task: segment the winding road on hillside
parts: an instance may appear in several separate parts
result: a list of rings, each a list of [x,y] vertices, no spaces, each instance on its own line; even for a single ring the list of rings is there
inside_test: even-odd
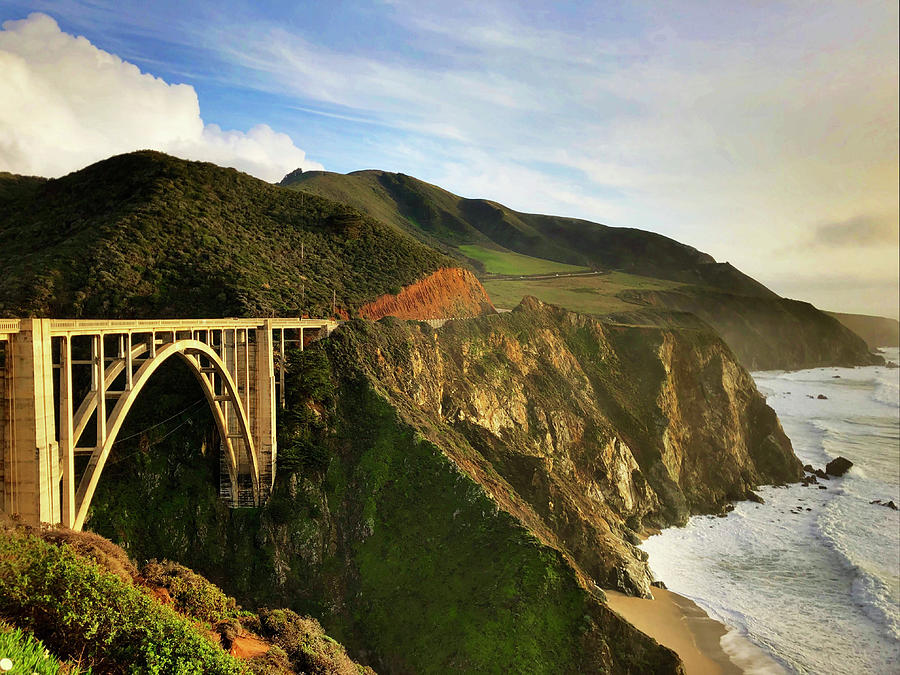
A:
[[[531,280],[542,280],[560,278],[598,276],[609,274],[609,271],[590,270],[590,271],[566,273],[542,273],[526,275],[486,275],[479,278],[483,281],[508,281]]]

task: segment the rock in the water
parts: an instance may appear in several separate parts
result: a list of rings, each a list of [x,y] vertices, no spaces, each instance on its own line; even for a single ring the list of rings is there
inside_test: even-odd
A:
[[[826,473],[830,475],[839,477],[844,475],[853,465],[853,463],[845,458],[841,457],[838,457],[828,463],[825,468]]]
[[[841,379],[841,376],[837,375],[835,375],[831,377],[833,378],[831,379]]]
[[[667,587],[664,582],[659,580],[656,580],[651,582],[651,586],[662,589],[667,590]]]
[[[811,473],[814,473],[815,469],[814,468],[811,464],[807,464],[803,466],[804,470]]]
[[[869,503],[872,504],[878,505],[890,508],[893,510],[898,510],[897,506],[892,500],[884,502],[879,499],[875,499]]]
[[[891,369],[895,369],[900,368],[900,365],[892,361],[887,361],[887,363],[885,364],[887,368]]]
[[[826,472],[821,469],[816,469],[814,473],[819,478],[825,479],[829,479],[829,477],[826,473]]]
[[[827,487],[823,485],[819,485],[818,488],[821,490],[826,490],[827,488]]]
[[[883,505],[886,506],[894,510],[898,510],[898,507],[892,500]]]
[[[827,396],[823,394],[819,394],[816,398],[819,400],[827,400],[828,398]]]

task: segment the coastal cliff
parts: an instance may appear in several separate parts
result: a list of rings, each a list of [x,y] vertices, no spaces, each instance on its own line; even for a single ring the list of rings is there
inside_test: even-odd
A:
[[[836,319],[865,340],[869,348],[874,351],[881,347],[892,346],[900,346],[900,323],[895,319],[877,316],[831,312],[826,313]]]
[[[650,577],[635,535],[644,528],[684,522],[690,513],[715,512],[759,483],[795,480],[802,471],[774,415],[722,341],[709,331],[611,325],[528,299],[515,312],[450,322],[438,331],[418,322],[353,320],[330,337],[292,356],[287,408],[280,422],[278,484],[268,504],[258,511],[230,511],[216,501],[217,458],[207,425],[200,424],[169,440],[174,450],[143,452],[108,469],[95,498],[88,527],[124,544],[135,558],[166,556],[198,569],[248,606],[279,605],[316,616],[355,658],[386,672],[444,672],[449,669],[545,672],[682,672],[677,657],[633,628],[605,605],[600,587],[647,595]],[[135,419],[163,414],[157,400]],[[162,515],[152,524],[141,514],[158,511]]]
[[[750,370],[795,370],[827,366],[875,365],[884,362],[881,357],[870,353],[869,347],[863,339],[835,318],[805,302],[776,297],[759,297],[726,293],[707,288],[687,287],[663,291],[643,291],[629,290],[620,294],[624,300],[658,310],[691,313],[707,323],[724,339],[741,363]],[[627,321],[635,321],[634,314],[618,317]],[[680,318],[671,314],[676,321]]]
[[[403,288],[399,293],[383,295],[361,307],[356,314],[362,318],[376,320],[386,316],[392,316],[403,319],[431,319],[472,317],[495,312],[486,292],[473,273],[463,268],[443,268]]]
[[[646,596],[650,579],[640,552],[631,545],[640,529],[684,523],[689,514],[715,512],[729,500],[742,499],[759,483],[798,480],[802,470],[775,416],[723,342],[710,332],[613,325],[527,299],[510,315],[449,324],[438,333],[395,323],[372,333],[375,343],[360,348],[354,358],[389,401],[420,431],[481,484],[502,508],[520,519],[548,545],[562,552],[585,577],[600,586]]]

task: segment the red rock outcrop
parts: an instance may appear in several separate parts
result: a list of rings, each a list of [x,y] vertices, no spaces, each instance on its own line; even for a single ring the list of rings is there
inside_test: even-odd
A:
[[[399,294],[394,295],[386,294],[361,307],[358,313],[359,317],[376,320],[389,315],[404,319],[434,319],[472,317],[496,312],[484,288],[472,273],[462,268],[442,268],[423,279],[403,288]]]

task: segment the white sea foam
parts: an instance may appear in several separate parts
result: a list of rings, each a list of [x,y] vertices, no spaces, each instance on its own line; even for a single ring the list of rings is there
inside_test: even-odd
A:
[[[828,489],[813,487],[760,488],[766,504],[740,503],[727,518],[697,517],[684,528],[671,528],[643,543],[654,572],[674,591],[690,597],[713,616],[733,628],[723,639],[723,649],[747,673],[776,673],[778,667],[755,658],[740,639],[745,637],[790,673],[893,673],[900,663],[900,513],[871,502],[875,500],[900,502],[900,371],[880,366],[863,368],[825,368],[794,372],[754,373],[759,389],[776,410],[800,460],[820,467],[840,454],[855,463],[843,478],[819,481]],[[898,361],[897,349],[886,351],[885,358]]]

